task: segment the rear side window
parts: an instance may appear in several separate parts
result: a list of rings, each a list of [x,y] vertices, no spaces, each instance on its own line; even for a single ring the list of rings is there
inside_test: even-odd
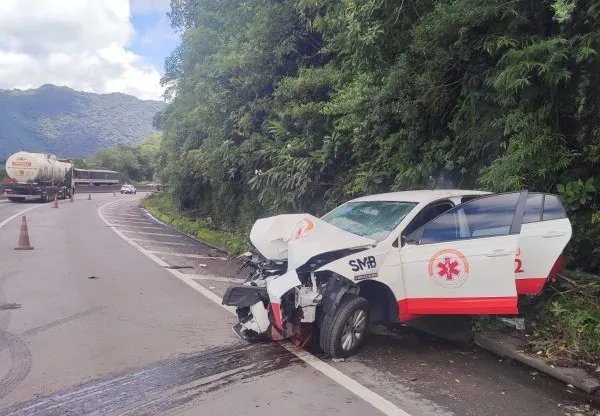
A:
[[[545,194],[544,204],[543,221],[562,219],[566,218],[566,213],[562,204],[556,195]]]
[[[471,238],[482,237],[489,237],[507,235],[511,233],[511,227],[515,214],[516,207],[519,199],[519,193],[512,193],[489,196],[468,202],[443,214],[424,226],[420,244],[427,244]]]
[[[526,204],[523,222],[524,224],[536,222],[560,219],[566,218],[566,213],[558,197],[555,195],[539,193],[529,193]]]
[[[540,193],[530,193],[527,198],[523,220],[523,224],[529,223],[538,222],[542,220],[542,209],[544,198],[544,194]]]
[[[502,235],[509,235],[516,208],[519,198],[519,193],[511,193],[509,194],[502,194],[473,201],[464,205],[464,212],[467,216],[468,226],[471,234],[467,237],[486,237]]]

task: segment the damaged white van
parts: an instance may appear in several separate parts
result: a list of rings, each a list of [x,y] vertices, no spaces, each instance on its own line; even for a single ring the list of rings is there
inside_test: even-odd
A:
[[[266,337],[276,340],[292,338],[301,346],[316,336],[323,351],[333,358],[351,356],[363,344],[371,324],[408,323],[418,317],[437,315],[518,315],[517,295],[534,295],[541,292],[548,278],[558,273],[562,265],[562,253],[572,234],[571,224],[557,195],[524,191],[498,194],[465,190],[424,190],[378,194],[352,200],[339,206],[321,218],[306,214],[279,215],[258,220],[251,230],[250,239],[256,250],[249,264],[254,270],[243,284],[231,286],[224,295],[223,304],[236,307],[240,321],[233,329],[243,339],[254,340]]]

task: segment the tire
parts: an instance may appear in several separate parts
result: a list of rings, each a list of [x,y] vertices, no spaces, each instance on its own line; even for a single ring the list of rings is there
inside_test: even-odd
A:
[[[333,358],[345,358],[350,356],[357,352],[362,346],[369,332],[370,316],[370,306],[366,299],[353,294],[345,295],[344,300],[332,314],[329,314],[324,317],[320,328],[320,345],[323,352]],[[349,335],[354,334],[355,338],[358,332],[359,337],[350,345],[343,345]],[[352,322],[359,325],[355,328],[359,332],[349,331],[348,325]]]

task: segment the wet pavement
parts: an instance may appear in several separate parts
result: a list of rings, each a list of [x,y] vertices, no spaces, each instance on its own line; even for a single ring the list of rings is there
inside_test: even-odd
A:
[[[236,273],[240,264],[225,254],[157,222],[139,207],[139,195],[94,195],[92,201],[61,202],[61,210],[36,209],[27,214],[35,250],[26,254],[12,251],[18,232],[18,220],[0,229],[0,304],[21,304],[17,309],[0,309],[0,406],[0,415],[109,414],[261,414],[379,414],[372,406],[304,363],[276,343],[248,344],[240,341],[231,330],[236,318],[173,276],[114,233],[114,229],[220,298],[228,285],[241,279]],[[476,347],[458,345],[403,327],[393,332],[378,331],[359,354],[344,361],[326,363],[412,415],[555,415],[576,414],[569,406],[581,404],[561,383],[520,365],[496,357]],[[4,214],[0,204],[0,223]],[[111,226],[98,217],[99,212]]]
[[[136,369],[118,373],[59,391],[48,397],[38,398],[4,409],[7,414],[24,415],[56,415],[69,414],[78,415],[94,413],[110,414],[115,413],[122,415],[132,413],[163,414],[178,409],[203,396],[228,389],[234,384],[251,382],[263,376],[286,368],[295,363],[293,355],[273,345],[254,348],[247,345],[234,344],[226,347],[210,348],[200,353],[186,354],[176,358],[153,363]]]
[[[272,410],[292,415],[341,413],[351,415],[377,414],[370,405],[314,370],[276,344],[247,345],[236,338],[231,330],[236,318],[190,288],[119,237],[98,215],[98,208],[108,202],[136,203],[138,196],[94,195],[92,201],[80,196],[74,203],[62,202],[57,210],[44,205],[27,213],[28,231],[34,251],[13,251],[19,233],[20,221],[14,220],[0,228],[0,389],[0,415],[47,415],[132,414],[139,415],[190,414],[219,415],[237,413],[260,416]],[[158,231],[174,242],[185,238],[165,228]]]

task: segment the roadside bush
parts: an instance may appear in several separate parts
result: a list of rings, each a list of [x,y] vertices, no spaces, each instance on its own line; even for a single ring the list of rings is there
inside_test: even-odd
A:
[[[554,282],[549,285],[541,296],[535,300],[535,306],[528,313],[534,318],[529,337],[530,352],[547,357],[553,362],[562,366],[573,365],[585,368],[591,373],[600,373],[600,280],[597,276],[576,272],[565,272]]]
[[[161,221],[171,225],[177,229],[183,232],[215,246],[223,249],[233,254],[238,254],[246,251],[250,248],[250,244],[246,235],[241,235],[236,233],[216,229],[208,221],[194,218],[178,211],[172,196],[167,193],[151,195],[143,199],[142,204],[151,214]]]

